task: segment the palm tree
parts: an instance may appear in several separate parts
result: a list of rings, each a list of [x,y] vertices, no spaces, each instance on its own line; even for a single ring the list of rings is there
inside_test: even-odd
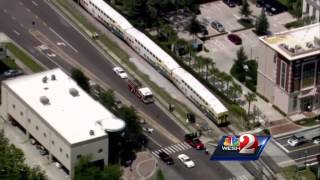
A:
[[[253,93],[247,92],[249,93],[245,94],[246,101],[248,102],[248,116],[250,114],[250,110],[251,102],[256,101],[257,101],[256,95]]]
[[[208,77],[208,73],[209,65],[211,64],[211,60],[212,59],[208,58],[202,56],[198,56],[197,59],[198,62],[202,64],[200,65],[201,67],[205,66],[205,78],[207,81]]]
[[[224,75],[224,79],[226,83],[227,89],[227,94],[229,94],[229,86],[231,81],[232,83],[233,79],[230,75],[227,74],[227,73],[223,73],[226,75]]]
[[[238,94],[242,94],[242,89],[241,85],[238,84],[234,82],[232,82],[232,84],[234,91],[234,97],[237,97]],[[235,101],[235,98],[234,99]]]

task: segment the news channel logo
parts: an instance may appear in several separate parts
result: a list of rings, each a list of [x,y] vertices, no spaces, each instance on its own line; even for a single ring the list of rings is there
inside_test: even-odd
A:
[[[262,152],[270,138],[270,136],[257,136],[250,134],[242,134],[244,135],[237,136],[235,135],[223,136],[211,158],[211,160],[240,160],[245,161],[254,160],[258,160]]]

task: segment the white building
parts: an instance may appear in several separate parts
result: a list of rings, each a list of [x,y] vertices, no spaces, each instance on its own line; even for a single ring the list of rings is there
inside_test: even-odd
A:
[[[2,99],[0,111],[2,118],[7,121],[13,121],[17,123],[20,128],[26,132],[27,136],[32,137],[48,151],[50,159],[56,160],[66,168],[73,179],[74,167],[78,159],[82,156],[91,154],[95,162],[107,165],[108,161],[108,132],[112,132],[121,131],[125,126],[125,122],[117,118],[99,103],[93,99],[85,92],[67,75],[60,68],[47,71],[31,75],[22,76],[4,81],[2,82],[1,93],[1,99]]]
[[[320,0],[303,0],[303,16],[307,16],[315,18],[316,22],[320,22]]]

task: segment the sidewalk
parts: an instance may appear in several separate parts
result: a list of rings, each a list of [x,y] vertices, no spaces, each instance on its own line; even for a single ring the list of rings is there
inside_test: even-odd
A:
[[[124,170],[122,178],[125,180],[145,180],[150,179],[156,174],[158,167],[158,163],[157,161],[149,152],[145,151],[146,152],[141,152],[137,153],[137,157],[133,162],[131,166],[124,168]]]

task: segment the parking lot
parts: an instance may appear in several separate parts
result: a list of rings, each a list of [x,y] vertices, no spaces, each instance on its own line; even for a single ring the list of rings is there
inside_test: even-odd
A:
[[[298,163],[312,163],[317,162],[316,157],[318,155],[320,155],[320,144],[316,144],[313,140],[314,139],[308,139],[305,141],[295,146],[293,146],[288,143],[288,139],[290,139],[295,133],[291,133],[293,134],[286,135],[281,137],[275,138],[277,146],[281,148],[286,154]],[[316,128],[312,128],[314,129],[305,130],[298,133],[306,135],[313,133],[319,131],[319,137],[320,135],[320,130]],[[290,163],[288,162],[281,162],[284,163]]]

